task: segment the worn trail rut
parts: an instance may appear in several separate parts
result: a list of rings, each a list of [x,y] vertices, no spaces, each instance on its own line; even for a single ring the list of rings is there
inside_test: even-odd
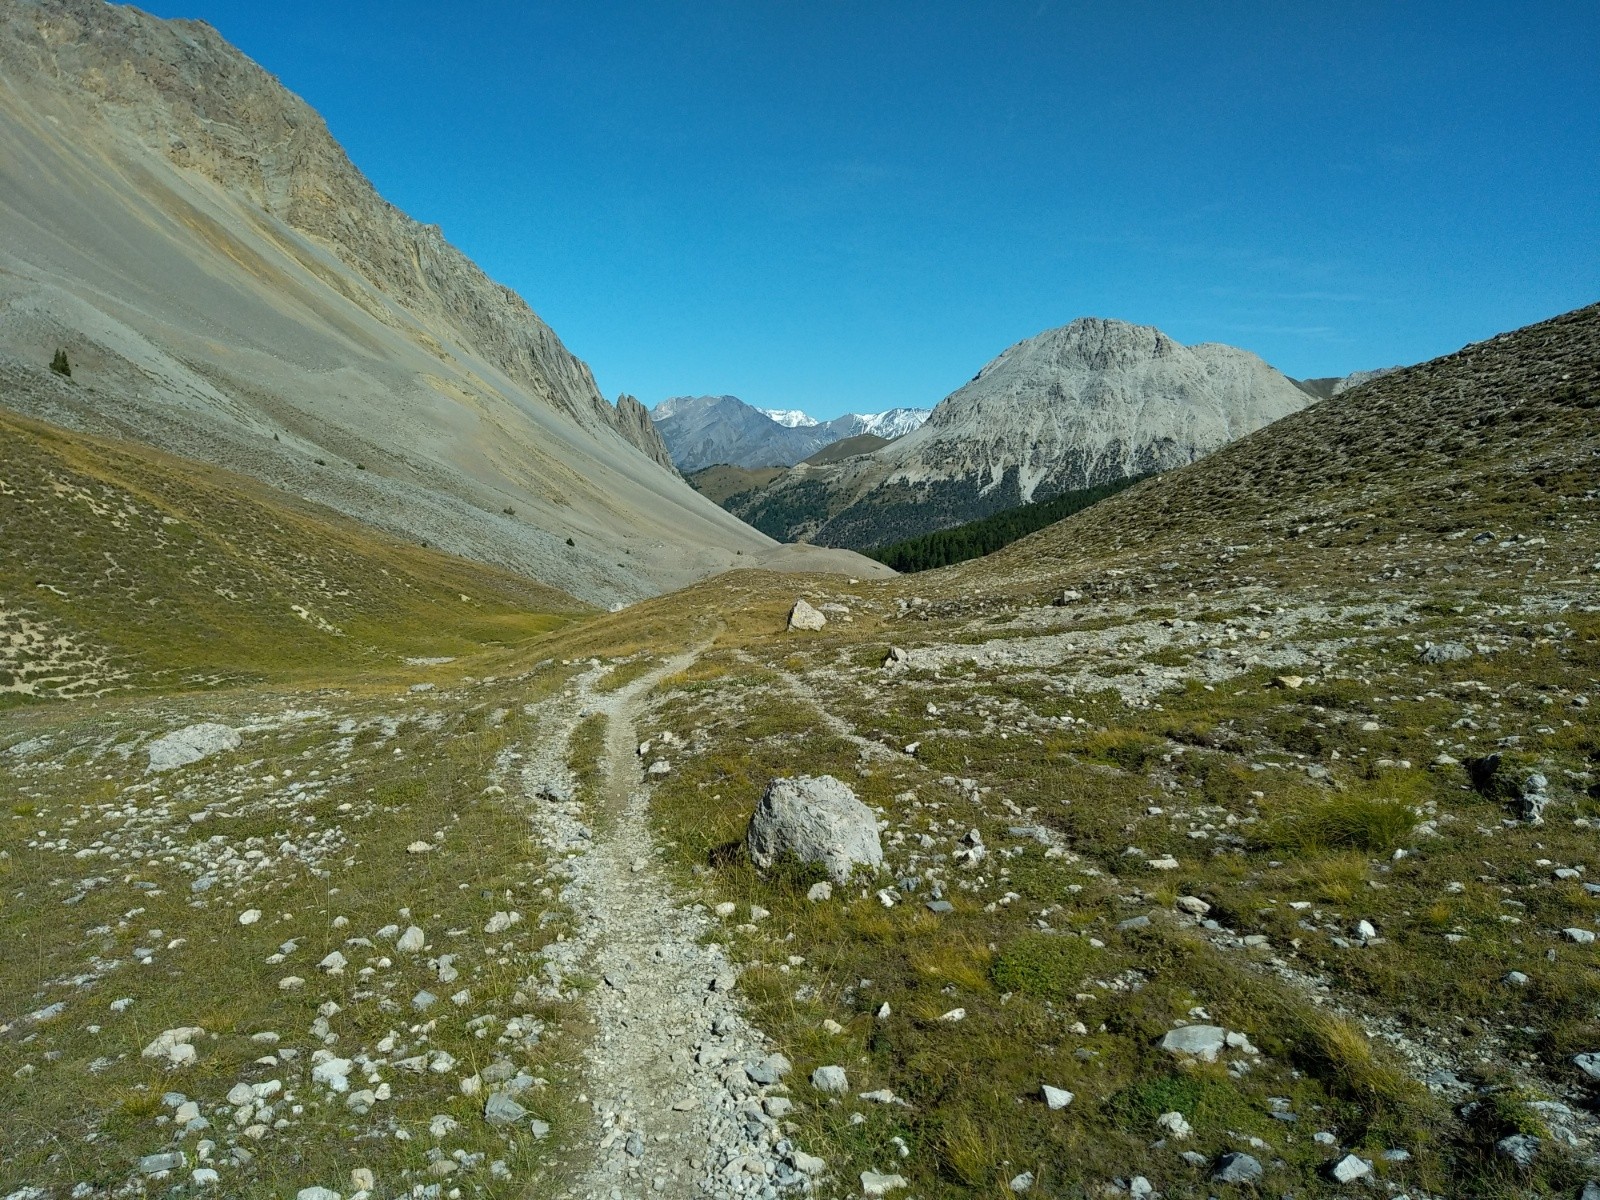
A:
[[[586,1051],[586,1096],[594,1114],[594,1145],[575,1170],[568,1197],[770,1197],[805,1188],[822,1163],[797,1151],[785,1137],[781,1119],[791,1106],[782,1080],[789,1066],[746,1021],[734,993],[737,973],[719,945],[705,937],[718,924],[702,907],[679,896],[658,860],[650,829],[637,721],[653,686],[692,663],[699,651],[689,651],[613,693],[596,692],[600,668],[581,676],[553,715],[562,735],[547,742],[523,768],[523,789],[557,853],[565,855],[563,899],[574,911],[579,932],[565,944],[555,971],[584,971],[598,979],[590,1004],[595,1036]],[[604,799],[599,811],[585,812],[574,799],[566,749],[572,728],[588,713],[605,714]]]

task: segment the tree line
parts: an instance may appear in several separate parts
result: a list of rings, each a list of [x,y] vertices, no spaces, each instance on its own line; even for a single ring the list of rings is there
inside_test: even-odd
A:
[[[863,551],[867,555],[903,573],[939,568],[986,555],[1027,535],[1063,519],[1123,490],[1148,476],[1139,475],[1117,480],[1091,488],[1064,492],[1048,500],[1014,507],[968,523]]]

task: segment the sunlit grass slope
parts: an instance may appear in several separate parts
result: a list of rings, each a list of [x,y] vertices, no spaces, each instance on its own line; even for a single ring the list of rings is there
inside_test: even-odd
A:
[[[457,656],[545,632],[584,610],[574,599],[537,583],[392,538],[238,476],[139,447],[64,431],[0,411],[0,703],[91,695],[130,688],[167,690],[249,679],[292,679],[392,666],[401,656]]]

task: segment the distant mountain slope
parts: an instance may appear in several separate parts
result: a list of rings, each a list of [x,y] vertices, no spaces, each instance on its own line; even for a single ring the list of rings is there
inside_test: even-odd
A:
[[[1019,343],[990,362],[973,380],[943,400],[923,426],[868,457],[790,475],[734,511],[769,532],[829,545],[869,547],[957,525],[1016,505],[1130,476],[1183,465],[1312,402],[1309,395],[1253,354],[1216,343],[1185,348],[1155,328],[1087,317]]]
[[[673,397],[656,406],[652,415],[677,467],[688,474],[719,463],[748,468],[795,465],[835,442],[866,433],[889,440],[917,427],[927,416],[927,410],[899,408],[873,414],[846,414],[822,423],[797,410],[765,410],[749,405],[735,396]]]
[[[606,404],[587,369],[516,294],[490,280],[433,227],[417,223],[378,196],[310,108],[200,22],[167,21],[93,0],[0,0],[0,403],[63,424],[112,432],[243,471],[398,533],[530,575],[595,602],[636,598],[772,552],[771,544],[697,495],[668,470],[641,406]],[[45,365],[64,348],[74,369],[71,388],[56,388]]]
[[[1188,467],[1150,480],[983,560],[957,569],[1024,581],[1089,556],[1106,565],[1120,555],[1143,561],[1181,547],[1190,556],[1211,554],[1218,574],[1304,582],[1296,563],[1339,559],[1361,565],[1375,583],[1401,569],[1410,577],[1467,575],[1480,587],[1517,583],[1517,562],[1546,553],[1526,531],[1543,524],[1566,531],[1554,543],[1569,550],[1593,544],[1596,465],[1600,460],[1600,304],[1483,341],[1421,365],[1383,373]],[[1553,568],[1586,577],[1595,565],[1591,555]],[[1590,528],[1587,538],[1573,531],[1579,524]]]
[[[803,461],[808,465],[822,465],[858,455],[874,452],[889,444],[890,439],[868,432],[854,435],[829,444]]]

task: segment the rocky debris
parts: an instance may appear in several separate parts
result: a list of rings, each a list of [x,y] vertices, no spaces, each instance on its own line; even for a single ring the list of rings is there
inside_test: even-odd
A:
[[[1495,1145],[1496,1154],[1523,1170],[1531,1169],[1541,1149],[1542,1141],[1538,1136],[1518,1133],[1501,1138]]]
[[[885,669],[895,669],[904,667],[909,661],[909,654],[903,649],[896,646],[890,646],[882,664]]]
[[[1418,662],[1433,665],[1467,660],[1473,657],[1473,651],[1465,645],[1455,642],[1444,642],[1440,643],[1426,642],[1418,653]]]
[[[510,1095],[503,1091],[493,1091],[486,1099],[483,1111],[484,1119],[492,1125],[514,1125],[520,1123],[531,1114]]]
[[[820,631],[827,623],[826,616],[801,597],[795,601],[788,617],[788,626],[789,630]]]
[[[164,1060],[167,1066],[174,1067],[186,1066],[196,1061],[197,1053],[192,1043],[195,1039],[203,1036],[206,1031],[199,1027],[178,1027],[164,1031],[142,1049],[141,1058]]]
[[[183,1151],[170,1151],[143,1156],[138,1161],[138,1169],[142,1175],[157,1175],[181,1169],[186,1165],[186,1157]]]
[[[1371,1164],[1353,1154],[1345,1154],[1328,1166],[1328,1177],[1338,1184],[1348,1184],[1365,1177],[1371,1173]]]
[[[1185,1140],[1192,1135],[1193,1131],[1189,1122],[1181,1112],[1175,1111],[1169,1111],[1160,1115],[1156,1121],[1157,1127],[1163,1130],[1167,1136],[1175,1140]]]
[[[786,855],[792,855],[798,862],[823,866],[837,885],[847,883],[858,868],[879,869],[883,859],[876,818],[846,785],[832,776],[779,778],[768,784],[751,819],[745,839],[752,862],[760,869],[768,869]]]
[[[908,1181],[898,1174],[884,1174],[872,1171],[864,1171],[859,1175],[863,1195],[870,1197],[883,1197],[894,1191],[909,1186]]]
[[[238,748],[242,741],[240,733],[232,727],[214,722],[202,722],[166,734],[150,742],[147,747],[149,771],[157,773],[169,771]]]
[[[1264,1175],[1262,1164],[1250,1154],[1236,1151],[1224,1154],[1218,1161],[1211,1177],[1213,1181],[1231,1184],[1252,1184],[1258,1182]]]

